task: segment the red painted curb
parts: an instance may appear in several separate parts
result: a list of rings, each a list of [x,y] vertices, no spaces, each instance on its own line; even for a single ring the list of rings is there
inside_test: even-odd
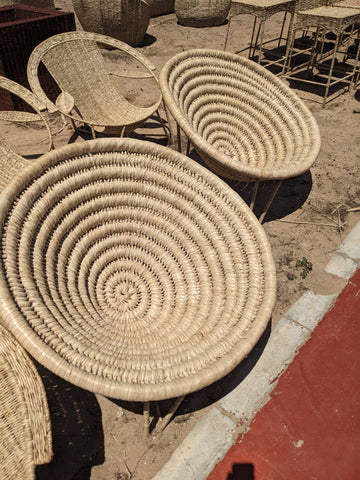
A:
[[[272,398],[255,417],[250,430],[243,439],[239,438],[220,463],[219,462],[207,480],[360,480],[360,270],[358,270],[341,293],[334,306],[324,317],[315,330],[310,340],[306,343],[282,377],[272,394]]]

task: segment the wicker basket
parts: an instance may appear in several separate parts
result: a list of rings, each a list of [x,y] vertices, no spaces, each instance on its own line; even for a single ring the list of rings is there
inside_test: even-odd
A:
[[[146,0],[150,7],[151,15],[151,17],[173,13],[174,11],[175,0]]]
[[[179,23],[185,26],[202,27],[207,27],[221,25],[226,19],[230,9],[231,4],[231,0],[175,0],[175,12]]]
[[[171,149],[140,140],[111,138],[75,143],[49,153],[36,160],[3,191],[0,198],[1,249],[0,306],[6,324],[34,357],[51,371],[78,386],[109,397],[132,401],[158,400],[180,396],[199,389],[223,377],[242,361],[258,340],[269,321],[275,300],[275,270],[269,242],[257,219],[237,194],[210,171]]]
[[[73,4],[74,10],[83,29],[87,31],[103,34],[120,40],[132,46],[138,45],[143,39],[147,30],[150,18],[150,7],[145,1],[141,0],[73,0]]]
[[[40,377],[32,362],[17,341],[5,328],[0,325],[0,435],[1,439],[0,460],[0,478],[4,480],[27,479],[34,479],[34,465],[50,462],[52,455],[51,426],[45,391]]]
[[[159,81],[164,100],[177,123],[191,141],[198,153],[212,170],[221,176],[232,179],[249,181],[268,180],[281,180],[302,174],[310,168],[317,156],[320,148],[320,135],[317,123],[312,114],[296,94],[279,79],[263,67],[238,55],[220,51],[203,49],[186,51],[175,56],[166,63],[160,73]]]

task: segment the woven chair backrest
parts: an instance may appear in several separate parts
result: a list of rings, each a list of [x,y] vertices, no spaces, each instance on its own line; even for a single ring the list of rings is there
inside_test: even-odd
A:
[[[107,73],[106,66],[102,55],[95,41],[87,39],[77,39],[58,43],[45,52],[41,59],[44,64],[59,86],[63,91],[68,93],[74,98],[74,102],[83,117],[89,119],[93,118],[93,111],[97,114],[104,108],[109,108],[115,98],[119,99],[121,96]]]

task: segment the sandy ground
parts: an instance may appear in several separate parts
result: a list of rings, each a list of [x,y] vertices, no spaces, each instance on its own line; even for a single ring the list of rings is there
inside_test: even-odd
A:
[[[359,220],[360,190],[359,170],[360,114],[353,112],[359,107],[356,92],[346,92],[322,108],[320,93],[298,84],[290,84],[312,111],[319,124],[322,138],[321,152],[311,171],[299,177],[284,181],[264,223],[272,248],[277,270],[278,289],[277,300],[271,323],[261,342],[265,343],[271,329],[302,294],[309,289],[316,293],[330,294],[338,290],[342,280],[325,272],[324,268],[344,237]],[[179,409],[175,418],[161,435],[144,438],[141,404],[121,402],[91,394],[71,385],[38,366],[47,390],[54,436],[54,458],[51,464],[37,468],[37,480],[72,480],[149,480],[162,466],[202,415],[239,382],[237,369],[221,381],[201,391],[188,396]],[[194,47],[206,47],[223,49],[228,25],[197,29],[178,25],[174,14],[151,19],[147,34],[139,50],[151,60],[159,71],[167,59],[179,52]],[[46,142],[39,143],[42,131],[6,124],[1,127],[7,139],[17,151],[30,159],[46,150]],[[227,51],[236,52],[248,45],[251,31],[251,17],[244,15],[233,18],[227,46]],[[61,118],[52,119],[54,130],[60,130],[54,139],[57,147],[70,141],[82,141],[87,135],[74,135],[69,125],[62,129]],[[150,101],[156,93],[156,86],[149,90],[131,82],[126,83],[128,98],[137,102]],[[166,144],[163,132],[151,121],[133,135]],[[270,36],[279,29],[281,17],[277,15],[268,23],[267,32]],[[232,183],[232,187],[245,198],[249,199],[249,186]],[[117,66],[119,59],[115,52],[105,52],[110,68]],[[70,12],[72,8],[69,0],[57,1],[57,7]],[[260,189],[259,199],[265,198],[271,186],[267,184]],[[249,368],[256,359],[252,357],[247,360]],[[160,409],[165,412],[166,402],[160,402]]]

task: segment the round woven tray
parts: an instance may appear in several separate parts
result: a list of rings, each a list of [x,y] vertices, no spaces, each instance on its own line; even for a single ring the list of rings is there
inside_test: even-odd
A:
[[[226,178],[249,181],[262,180],[281,180],[302,174],[309,169],[317,157],[320,147],[320,133],[315,118],[298,96],[277,77],[255,62],[231,53],[206,49],[184,51],[170,59],[164,66],[160,73],[159,81],[164,100],[175,120],[188,137],[201,157],[214,172]]]
[[[47,154],[34,162],[5,189],[0,198],[1,226],[0,303],[6,325],[37,360],[56,374],[83,388],[115,398],[134,401],[159,400],[179,396],[200,389],[221,378],[241,362],[258,340],[269,321],[275,300],[275,271],[270,247],[263,229],[247,206],[235,192],[208,170],[173,150],[150,143],[132,139],[101,139],[70,145]]]

